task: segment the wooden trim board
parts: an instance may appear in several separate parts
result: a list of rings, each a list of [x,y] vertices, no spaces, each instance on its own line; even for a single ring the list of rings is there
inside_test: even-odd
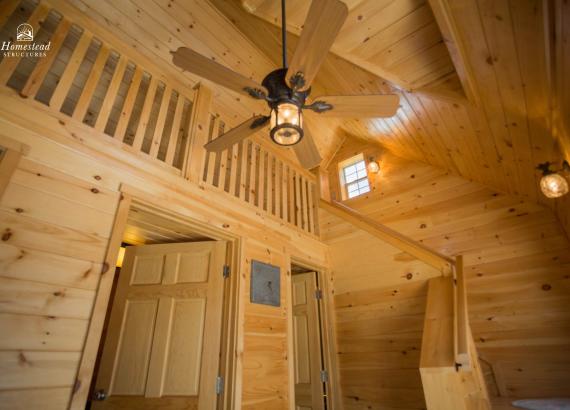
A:
[[[122,239],[129,215],[129,211],[134,205],[141,204],[150,205],[157,213],[160,208],[165,214],[173,215],[181,222],[196,228],[196,232],[214,239],[227,241],[229,251],[227,260],[230,265],[230,270],[236,271],[239,265],[240,241],[239,237],[213,227],[204,225],[171,211],[162,204],[158,204],[155,199],[133,187],[122,184],[121,189],[121,199],[118,205],[113,228],[103,268],[104,271],[100,282],[86,339],[70,403],[69,410],[83,410],[87,401],[99,346],[102,342],[101,335],[109,304],[114,275],[104,273],[113,271]],[[233,388],[227,391],[220,401],[219,409],[230,409],[239,408],[241,379],[241,366],[238,366],[240,359],[235,353],[239,347],[239,336],[240,332],[237,326],[240,309],[237,305],[240,288],[239,274],[230,275],[231,282],[225,286],[223,301],[223,310],[229,315],[224,317],[225,328],[221,331],[229,338],[223,340],[221,354],[225,361],[219,365],[226,381],[233,381]]]

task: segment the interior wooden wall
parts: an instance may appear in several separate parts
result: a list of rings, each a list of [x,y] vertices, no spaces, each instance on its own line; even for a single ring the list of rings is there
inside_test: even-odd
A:
[[[0,327],[5,330],[0,343],[0,409],[36,408],[61,409],[66,407],[74,383],[93,303],[101,273],[109,269],[103,263],[119,194],[104,185],[75,178],[32,159],[25,158],[20,163],[0,203],[0,229],[2,236],[0,247]]]
[[[288,375],[289,370],[288,329],[289,300],[291,269],[287,255],[278,250],[269,248],[261,242],[250,239],[246,240],[246,249],[242,269],[244,277],[244,317],[243,326],[244,338],[242,404],[242,409],[246,410],[255,409],[289,409],[289,395],[290,381]],[[252,260],[256,260],[278,266],[281,271],[280,283],[281,305],[277,307],[250,303],[250,294],[251,264]]]
[[[361,142],[349,140],[341,148],[329,168],[331,174],[336,172],[338,161],[363,151],[381,160],[381,173],[372,178],[372,193],[350,200],[345,203],[376,220],[447,255],[463,254],[465,258],[470,319],[473,333],[483,364],[489,371],[490,391],[496,395],[516,397],[550,397],[568,394],[570,335],[570,244],[551,209],[507,195],[425,164],[409,162],[386,152],[368,148]],[[324,239],[330,246],[338,324],[339,355],[344,401],[348,408],[392,408],[422,409],[423,400],[417,367],[426,289],[425,281],[432,273],[409,258],[339,219],[323,213],[321,217]],[[410,401],[394,406],[398,399]],[[372,385],[383,386],[377,390]]]
[[[317,264],[325,264],[326,247],[315,239],[281,224],[241,204],[239,200],[224,193],[201,187],[149,161],[127,154],[113,144],[102,144],[103,138],[84,124],[68,124],[16,95],[2,95],[4,109],[0,115],[0,138],[12,139],[29,147],[0,203],[0,265],[1,297],[0,310],[2,329],[9,329],[0,340],[0,409],[66,409],[73,387],[84,389],[89,387],[89,379],[75,379],[101,271],[109,269],[103,262],[121,186],[126,184],[139,190],[161,206],[206,226],[215,227],[237,237],[256,238],[266,246],[247,245],[243,248],[244,270],[252,258],[269,261],[282,267],[284,287],[289,254]],[[239,365],[238,378],[243,380],[241,392],[246,407],[264,409],[267,403],[277,408],[286,408],[288,401],[288,339],[290,331],[286,325],[286,293],[283,289],[282,309],[252,307],[247,304],[249,283],[244,276],[241,291],[241,321],[245,325],[237,330],[245,339],[236,355]]]

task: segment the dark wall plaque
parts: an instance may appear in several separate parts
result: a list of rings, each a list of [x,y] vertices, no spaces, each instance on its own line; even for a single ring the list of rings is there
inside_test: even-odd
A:
[[[250,299],[252,303],[262,304],[279,307],[280,305],[280,268],[276,266],[253,260],[251,268],[251,280]]]

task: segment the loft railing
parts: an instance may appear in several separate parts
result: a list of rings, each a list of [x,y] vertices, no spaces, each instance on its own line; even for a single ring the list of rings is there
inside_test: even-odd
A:
[[[212,112],[212,94],[204,85],[191,89],[166,74],[156,65],[90,22],[87,16],[80,14],[65,2],[54,0],[5,0],[0,3],[0,39],[10,39],[16,44],[17,26],[26,21],[34,30],[36,44],[50,44],[50,50],[40,57],[0,54],[0,84],[7,87],[2,90],[4,96],[8,89],[60,118],[84,124],[93,138],[112,140],[122,148],[182,177],[238,198],[242,203],[308,234],[318,235],[316,184],[314,176],[252,140],[243,141],[220,153],[207,153],[202,145],[223,132],[225,125],[221,116]]]
[[[291,224],[306,232],[313,234],[318,234],[317,189],[314,175],[277,156],[270,150],[255,141],[245,140],[221,152],[207,154],[202,180],[209,185],[239,198],[243,201],[273,216]],[[224,123],[220,117],[212,116],[210,124],[209,141],[224,133]]]

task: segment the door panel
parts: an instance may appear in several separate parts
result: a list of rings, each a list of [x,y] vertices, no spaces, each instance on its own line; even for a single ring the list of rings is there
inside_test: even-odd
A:
[[[175,300],[174,305],[170,345],[168,351],[168,355],[164,387],[164,394],[175,395],[197,395],[198,391],[205,313],[206,300],[197,298],[188,300]],[[189,318],[194,318],[190,322]]]
[[[94,402],[94,410],[163,408],[168,409],[214,409],[216,405],[215,389],[210,388],[215,382],[219,361],[223,281],[222,273],[226,250],[225,242],[201,242],[195,243],[138,246],[127,248],[112,309],[107,336],[105,342],[96,389],[105,391],[108,396],[107,400]]]
[[[157,300],[148,300],[146,301],[127,301],[125,306],[123,324],[119,342],[119,353],[117,356],[116,371],[112,380],[112,391],[116,394],[133,395],[144,394],[146,383],[149,359],[151,350],[156,313],[158,305]]]
[[[295,402],[296,410],[324,410],[323,384],[319,377],[322,369],[320,330],[318,307],[316,296],[317,284],[315,271],[306,273],[293,275],[292,279],[293,321],[293,331],[295,351]]]

